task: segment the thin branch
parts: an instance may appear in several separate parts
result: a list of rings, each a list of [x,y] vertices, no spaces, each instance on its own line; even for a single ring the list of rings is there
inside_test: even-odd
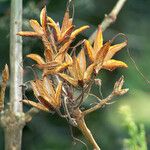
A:
[[[116,96],[123,95],[128,92],[129,89],[122,89],[124,82],[124,77],[123,76],[117,81],[116,82],[114,86],[114,88],[111,94],[107,97],[99,102],[99,103],[92,107],[82,112],[83,117],[84,116],[92,112],[96,111],[96,110],[101,108],[101,107],[105,105],[110,101]]]
[[[87,144],[83,142],[83,141],[79,139],[74,136],[73,130],[71,125],[69,125],[71,137],[72,137],[74,143],[72,144],[77,144],[75,143],[78,142],[82,144],[86,147],[86,150],[89,150]],[[75,141],[76,141],[76,142],[75,142]]]
[[[25,114],[25,121],[27,122],[31,121],[33,116],[37,114],[39,111],[38,109],[33,107],[34,108],[32,108],[27,112]]]
[[[68,120],[70,124],[76,127],[77,125],[76,121],[75,120],[75,119],[70,116],[70,113],[68,109],[67,102],[67,97],[64,97],[64,108],[66,113],[68,117]]]
[[[108,15],[105,15],[105,17],[101,24],[102,30],[105,31],[111,24],[115,22],[119,13],[127,0],[118,0],[116,4],[112,10]],[[93,43],[96,36],[97,30],[95,30],[93,34],[89,37],[89,40],[91,44]]]
[[[102,100],[96,105],[95,106],[90,108],[86,110],[82,113],[83,115],[84,116],[92,112],[96,111],[96,110],[101,108],[101,107],[105,105],[110,101],[112,100],[112,99],[115,95],[115,94],[113,91],[108,97]]]

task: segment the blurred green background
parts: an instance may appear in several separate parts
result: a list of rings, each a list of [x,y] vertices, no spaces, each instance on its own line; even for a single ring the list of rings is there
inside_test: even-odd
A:
[[[112,89],[114,83],[121,75],[125,75],[125,86],[131,90],[126,95],[116,99],[116,103],[107,106],[100,110],[89,115],[86,119],[87,123],[98,143],[103,150],[120,150],[124,148],[122,142],[125,137],[128,137],[126,130],[122,127],[122,119],[118,112],[118,108],[123,105],[130,105],[133,113],[133,117],[136,123],[143,123],[145,127],[147,144],[150,149],[150,86],[141,76],[136,69],[129,56],[126,48],[114,57],[124,60],[128,64],[129,68],[127,69],[118,69],[112,72],[104,71],[99,76],[102,81],[102,89],[103,96],[107,96]],[[149,40],[150,30],[150,0],[127,0],[127,2],[121,11],[116,22],[107,29],[104,33],[104,38],[106,41],[110,39],[118,33],[122,32],[128,36],[130,53],[134,59],[139,68],[145,76],[150,80],[150,44]],[[35,116],[33,120],[25,126],[23,133],[23,141],[22,150],[73,150],[77,149],[78,150],[85,149],[84,145],[78,143],[74,146],[69,129],[68,123],[64,120],[55,115],[53,115],[41,112]],[[88,38],[98,25],[103,19],[105,14],[109,13],[116,2],[116,0],[75,0],[74,4],[75,8],[74,21],[77,27],[88,24],[91,28],[78,37],[79,39],[84,38]],[[0,71],[3,68],[5,63],[9,63],[9,34],[10,12],[10,0],[0,0]],[[40,10],[44,5],[43,0],[24,0],[23,7],[23,30],[30,30],[28,20],[32,18],[39,19]],[[44,0],[47,4],[47,11],[49,16],[60,22],[62,21],[63,16],[66,6],[67,0]],[[42,44],[36,39],[24,38],[24,44],[23,52],[24,56],[31,52],[42,53]],[[26,81],[33,78],[33,73],[29,70],[25,69],[24,74],[24,80]],[[4,149],[3,130],[0,127],[0,150]],[[80,132],[76,129],[74,129],[74,136],[85,141]],[[98,87],[92,87],[92,92],[98,96],[100,95],[99,92]],[[28,60],[24,59],[24,66],[30,65],[29,64]],[[31,91],[26,91],[27,96],[31,94]],[[25,106],[25,111],[29,109],[29,107]],[[88,100],[94,100],[91,96]],[[9,88],[7,92],[9,94]],[[7,94],[7,100],[9,95]]]

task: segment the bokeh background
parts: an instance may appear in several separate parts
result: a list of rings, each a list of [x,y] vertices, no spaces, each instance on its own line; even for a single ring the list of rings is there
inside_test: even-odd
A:
[[[137,124],[143,123],[145,127],[147,144],[150,149],[150,86],[142,77],[131,60],[127,52],[127,48],[126,48],[114,57],[124,60],[128,64],[129,68],[127,69],[118,69],[112,72],[104,71],[98,77],[103,80],[101,90],[104,97],[111,91],[114,83],[121,75],[125,75],[125,86],[131,90],[126,95],[115,99],[115,103],[93,113],[89,115],[86,119],[88,125],[103,150],[119,150],[123,149],[123,139],[129,136],[122,124],[122,117],[118,112],[119,107],[125,105],[129,105],[133,113],[133,118]],[[128,37],[130,54],[132,56],[141,72],[150,80],[150,44],[149,40],[150,30],[150,0],[128,0],[118,16],[117,21],[104,32],[104,38],[106,41],[110,39],[118,33],[123,32]],[[79,149],[77,150],[85,149],[84,145],[78,143],[74,146],[71,136],[68,124],[67,122],[56,115],[41,112],[34,117],[32,121],[26,125],[23,131],[23,141],[22,150],[72,150]],[[75,0],[74,5],[74,22],[77,27],[87,24],[92,28],[78,37],[78,41],[82,38],[88,38],[98,25],[103,19],[105,14],[109,13],[117,0]],[[67,0],[46,0],[44,3],[43,0],[24,0],[23,5],[23,30],[30,30],[28,20],[32,18],[39,19],[40,11],[46,1],[47,4],[47,11],[49,16],[50,16],[61,23],[66,6]],[[10,0],[0,0],[0,71],[3,68],[5,63],[9,63],[9,35],[10,13]],[[36,39],[24,38],[23,49],[24,56],[31,52],[42,53],[42,44]],[[33,78],[33,74],[29,69],[25,69],[24,81],[30,80]],[[4,149],[3,130],[0,127],[0,150]],[[75,136],[84,141],[83,137],[77,129],[73,129]],[[100,97],[99,89],[97,86],[93,87],[91,92]],[[30,65],[28,60],[24,59],[24,66]],[[31,95],[31,91],[27,91],[25,95],[29,96]],[[9,97],[9,89],[8,87],[7,96],[7,100]],[[25,105],[25,112],[30,108]],[[88,100],[90,101],[94,100],[91,96]]]

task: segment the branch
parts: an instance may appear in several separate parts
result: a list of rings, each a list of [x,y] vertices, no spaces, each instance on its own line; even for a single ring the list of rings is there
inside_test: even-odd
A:
[[[90,108],[91,109],[86,110],[82,113],[84,116],[92,112],[96,111],[96,110],[101,108],[101,107],[105,105],[111,100],[112,100],[112,99],[115,95],[115,94],[113,91],[108,97],[102,100],[96,105],[95,106]]]
[[[94,138],[91,132],[88,128],[85,122],[84,117],[81,118],[76,120],[78,125],[79,130],[80,129],[82,133],[88,141],[93,147],[93,150],[101,150]]]
[[[123,95],[128,92],[129,89],[122,89],[122,88],[124,81],[124,77],[123,76],[115,83],[114,88],[111,94],[107,97],[99,102],[99,103],[92,107],[82,112],[83,117],[84,116],[92,112],[96,111],[96,110],[101,108],[101,107],[105,105],[110,101],[116,96]]]
[[[22,98],[22,87],[19,85],[22,85],[23,79],[23,70],[21,65],[22,61],[22,40],[21,36],[16,35],[18,32],[22,30],[22,0],[12,0],[11,3],[11,16],[10,33],[10,69],[11,73],[10,80],[10,104],[12,111],[17,112],[15,113],[22,112],[22,103],[20,103],[20,101]]]
[[[74,112],[74,117],[76,121],[78,126],[77,125],[78,128],[82,133],[88,142],[92,145],[93,149],[94,150],[101,150],[94,138],[91,132],[88,128],[85,122],[84,117],[82,114],[82,111],[80,109],[76,109]]]
[[[102,30],[105,31],[111,24],[115,22],[119,13],[127,0],[118,0],[116,4],[112,10],[109,14],[110,15],[105,15],[105,17],[101,24]],[[95,30],[93,34],[89,37],[89,40],[91,44],[93,43],[96,36],[97,30]]]
[[[31,121],[33,116],[37,114],[39,111],[38,109],[33,107],[34,108],[32,108],[27,112],[25,114],[25,121],[27,122]]]

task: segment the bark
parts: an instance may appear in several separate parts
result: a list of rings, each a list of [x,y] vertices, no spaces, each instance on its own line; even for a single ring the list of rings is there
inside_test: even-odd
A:
[[[10,33],[10,70],[11,74],[10,79],[10,99],[9,108],[4,110],[4,112],[1,112],[1,124],[4,129],[5,141],[5,150],[21,150],[22,134],[22,130],[25,124],[25,114],[23,113],[21,100],[22,100],[22,89],[21,87],[23,79],[23,73],[21,64],[22,62],[22,38],[16,35],[17,33],[18,32],[22,30],[22,0],[12,0],[11,3],[11,14]]]
[[[21,150],[22,133],[22,130],[25,124],[25,118],[24,113],[19,113],[17,114],[13,112],[9,109],[8,109],[4,111],[1,116],[1,124],[4,130],[5,142],[5,150]]]
[[[22,63],[22,40],[21,36],[16,35],[18,32],[22,30],[22,0],[12,0],[11,3],[11,16],[10,33],[10,69],[11,73],[10,80],[10,102],[12,111],[17,112],[22,112],[22,103],[20,103],[20,100],[22,100],[22,88],[21,88],[23,77],[23,70],[21,65]]]
[[[22,128],[19,127],[21,126],[14,126],[14,128],[12,128],[8,126],[8,127],[5,128],[4,132],[5,136],[4,134],[5,138],[5,150],[20,150],[21,148],[21,141],[20,138],[21,140],[20,136],[22,136]],[[14,140],[11,139],[16,139]],[[17,133],[16,131],[17,129]]]

